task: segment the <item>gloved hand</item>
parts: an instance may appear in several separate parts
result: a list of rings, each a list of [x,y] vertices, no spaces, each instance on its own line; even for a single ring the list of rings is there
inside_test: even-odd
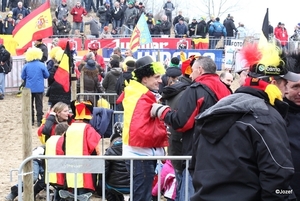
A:
[[[169,106],[163,105],[157,103],[153,103],[152,106],[151,111],[150,113],[151,117],[156,117],[160,118],[163,112],[168,108],[169,108]]]

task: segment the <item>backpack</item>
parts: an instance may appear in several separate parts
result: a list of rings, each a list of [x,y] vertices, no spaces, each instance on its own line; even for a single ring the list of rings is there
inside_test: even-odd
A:
[[[13,64],[13,60],[11,56],[10,56],[9,60],[6,62],[5,63],[3,66],[1,66],[3,70],[4,73],[7,74],[10,72],[11,72]]]
[[[122,73],[117,80],[115,87],[115,90],[118,96],[124,91],[125,86],[127,86],[130,81],[130,79],[126,80],[123,74],[124,73]]]
[[[11,72],[13,65],[13,60],[11,55],[7,63],[8,64],[8,68],[7,71],[4,72],[7,74],[10,72]]]

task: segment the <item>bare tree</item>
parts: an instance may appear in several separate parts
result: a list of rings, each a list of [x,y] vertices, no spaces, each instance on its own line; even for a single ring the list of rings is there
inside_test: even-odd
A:
[[[195,6],[202,14],[208,16],[216,16],[221,17],[225,14],[229,14],[228,13],[237,11],[241,9],[242,9],[241,4],[242,0],[202,0]]]

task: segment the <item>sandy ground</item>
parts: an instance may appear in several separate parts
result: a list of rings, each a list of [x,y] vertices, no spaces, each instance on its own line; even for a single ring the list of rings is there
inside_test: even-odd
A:
[[[0,201],[5,200],[5,196],[10,192],[10,187],[17,183],[17,172],[14,171],[12,174],[12,181],[10,181],[10,170],[17,170],[23,159],[22,145],[23,141],[22,134],[22,98],[15,95],[7,94],[4,100],[1,100],[0,105],[0,113],[4,115],[0,120],[1,129],[0,140],[1,145],[0,150]],[[32,149],[41,144],[37,136],[37,127],[32,125]],[[44,98],[44,113],[47,109],[47,100],[48,99]],[[44,197],[45,193],[41,192],[40,195],[41,195],[37,201],[41,200],[45,200]],[[102,200],[94,197],[90,201],[97,201]],[[108,143],[108,138],[104,140]]]

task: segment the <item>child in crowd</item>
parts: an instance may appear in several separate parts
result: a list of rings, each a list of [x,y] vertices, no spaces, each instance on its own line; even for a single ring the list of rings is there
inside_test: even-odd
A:
[[[160,186],[161,192],[167,200],[168,201],[174,201],[176,196],[176,182],[174,169],[170,160],[166,160],[162,167],[160,181]],[[153,188],[152,191],[153,200],[161,200],[156,197],[161,197],[158,195],[158,181]]]

